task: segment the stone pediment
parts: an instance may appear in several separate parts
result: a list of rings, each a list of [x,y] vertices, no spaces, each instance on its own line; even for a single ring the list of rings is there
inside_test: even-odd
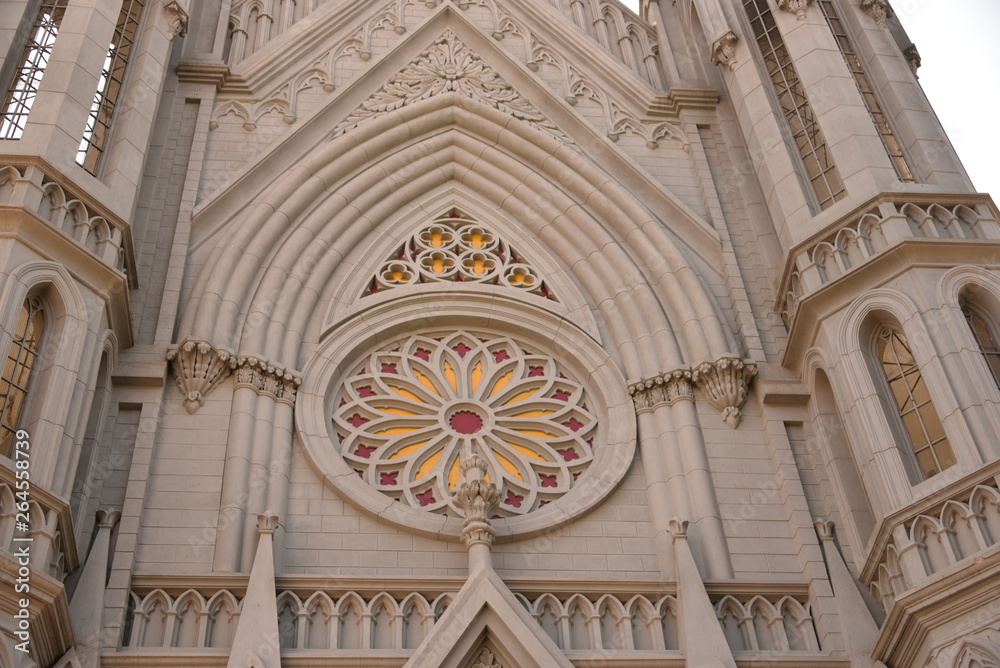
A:
[[[452,92],[483,103],[529,124],[568,145],[575,143],[508,82],[485,60],[450,29],[358,107],[333,130],[332,137],[339,137],[376,116],[437,95]]]

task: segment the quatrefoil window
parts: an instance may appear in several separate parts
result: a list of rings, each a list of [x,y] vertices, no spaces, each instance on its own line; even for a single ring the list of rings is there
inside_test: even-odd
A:
[[[462,515],[451,495],[461,476],[461,459],[475,452],[487,462],[489,479],[500,487],[500,517],[519,516],[542,507],[569,492],[592,463],[598,420],[588,407],[586,389],[563,370],[552,357],[534,352],[511,338],[463,331],[444,334],[416,335],[378,349],[352,371],[337,390],[332,418],[340,456],[369,486],[411,507],[452,515]]]
[[[445,282],[480,284],[508,287],[558,301],[532,264],[507,242],[458,209],[452,209],[449,213],[435,220],[414,234],[383,263],[367,286],[366,294],[373,294],[405,285]]]

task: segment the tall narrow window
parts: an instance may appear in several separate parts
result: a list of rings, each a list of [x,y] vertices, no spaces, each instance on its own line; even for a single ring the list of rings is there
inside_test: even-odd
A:
[[[900,180],[907,183],[915,183],[916,179],[899,142],[894,133],[887,117],[882,109],[860,59],[854,49],[846,29],[837,13],[832,0],[818,0],[819,5],[836,40],[841,53],[849,69],[887,153]]]
[[[0,139],[19,139],[23,135],[29,113],[34,103],[41,81],[49,60],[65,10],[67,0],[44,0],[35,19],[20,59],[20,64],[12,83],[6,93],[0,125]]]
[[[1000,386],[1000,349],[993,334],[992,329],[987,322],[979,313],[968,306],[964,304],[962,311],[978,344],[996,383]]]
[[[109,47],[104,66],[85,131],[78,151],[77,162],[91,173],[96,173],[105,149],[112,120],[124,84],[126,69],[133,50],[144,0],[123,0],[117,22],[113,40]]]
[[[793,138],[821,207],[825,209],[846,196],[846,190],[815,117],[804,88],[790,57],[766,0],[743,0],[744,7],[750,20],[753,32],[784,115],[790,127]]]
[[[890,327],[882,327],[875,344],[877,359],[883,370],[902,422],[910,441],[920,470],[925,478],[929,478],[954,465],[957,461],[932,402],[922,375],[913,357],[906,338],[900,331]]]
[[[27,396],[30,378],[38,357],[42,337],[45,326],[45,315],[41,301],[36,298],[29,298],[24,302],[9,350],[0,383],[0,455],[8,456],[10,451]]]

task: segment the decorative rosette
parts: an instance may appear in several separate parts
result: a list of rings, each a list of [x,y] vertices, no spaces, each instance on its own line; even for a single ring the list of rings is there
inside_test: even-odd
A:
[[[461,477],[461,460],[477,453],[487,464],[486,479],[495,483],[500,491],[499,517],[527,514],[568,493],[593,461],[597,420],[588,407],[586,391],[580,383],[566,376],[551,357],[531,352],[511,338],[461,331],[442,335],[417,335],[378,349],[343,381],[334,402],[332,424],[339,453],[361,478],[378,491],[412,507],[461,517],[462,513],[453,496]]]

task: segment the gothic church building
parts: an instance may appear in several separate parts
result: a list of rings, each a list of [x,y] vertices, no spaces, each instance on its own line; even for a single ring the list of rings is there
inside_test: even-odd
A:
[[[1000,663],[1000,210],[974,188],[915,78],[920,58],[886,0],[642,0],[638,16],[615,0],[7,0],[0,10],[0,347],[7,355],[0,382],[0,666],[7,668],[289,668],[313,666],[438,668],[675,667],[986,668]]]

